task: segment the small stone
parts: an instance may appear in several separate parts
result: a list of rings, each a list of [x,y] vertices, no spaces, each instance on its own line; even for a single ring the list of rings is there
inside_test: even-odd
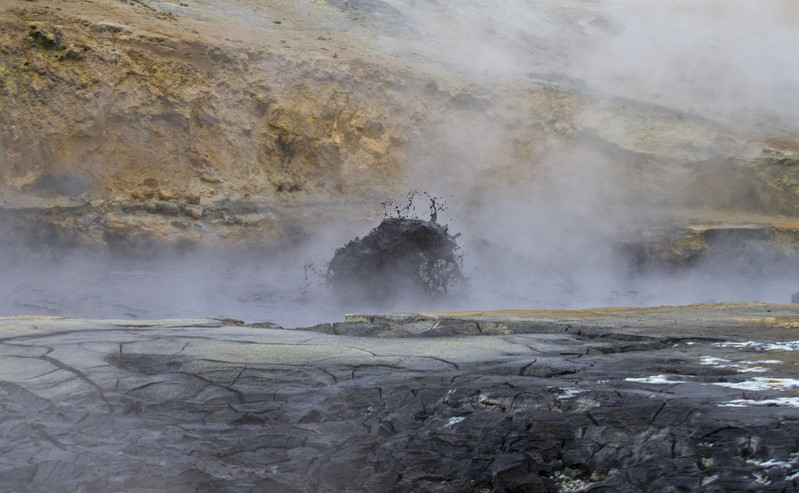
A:
[[[145,200],[154,198],[157,195],[155,190],[148,188],[137,190],[131,192],[130,195],[134,200]]]
[[[221,179],[211,174],[207,173],[202,173],[199,177],[201,181],[209,183],[221,183],[222,181]]]
[[[202,218],[204,211],[203,207],[196,205],[185,205],[184,210],[185,214],[196,220]]]
[[[160,202],[156,204],[157,211],[164,215],[171,216],[177,216],[180,212],[180,208],[177,204],[170,202]]]
[[[192,195],[188,195],[184,196],[184,200],[185,200],[187,204],[195,205],[199,205],[201,200],[200,196],[196,194],[190,194]]]
[[[160,189],[157,193],[159,199],[161,200],[168,201],[175,200],[179,197],[174,193],[166,190]]]

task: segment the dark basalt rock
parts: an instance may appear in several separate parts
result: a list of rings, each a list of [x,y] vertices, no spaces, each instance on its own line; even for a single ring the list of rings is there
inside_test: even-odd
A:
[[[799,490],[799,409],[796,404],[795,331],[788,323],[796,319],[794,305],[730,304],[560,313],[560,322],[538,312],[471,315],[460,320],[421,314],[352,316],[348,322],[361,338],[331,335],[348,330],[342,324],[328,326],[328,334],[243,325],[237,320],[202,319],[157,321],[89,320],[48,317],[0,317],[0,492],[103,491],[394,493],[425,492],[658,492],[795,491]],[[414,334],[421,325],[456,337],[409,337],[400,342],[372,329],[390,322],[396,335]],[[514,333],[488,336],[489,318]],[[788,350],[764,349],[781,343]],[[476,326],[482,335],[470,336]]]
[[[410,295],[437,298],[460,291],[465,286],[465,279],[460,269],[460,258],[457,252],[456,236],[450,234],[447,227],[439,224],[434,220],[425,221],[420,219],[398,218],[386,218],[363,239],[356,238],[337,250],[327,269],[326,281],[338,291],[347,295],[379,302],[393,297]]]

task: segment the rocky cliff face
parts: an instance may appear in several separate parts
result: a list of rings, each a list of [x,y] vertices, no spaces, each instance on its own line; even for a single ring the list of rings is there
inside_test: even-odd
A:
[[[392,82],[366,67],[325,63],[310,56],[299,59],[279,52],[222,40],[218,44],[180,29],[177,17],[142,4],[120,6],[126,22],[98,21],[92,13],[71,15],[34,5],[3,11],[3,104],[2,157],[3,195],[7,206],[78,207],[56,226],[79,230],[80,238],[107,242],[106,236],[130,236],[150,230],[153,235],[200,237],[185,234],[199,224],[213,229],[215,221],[224,223],[226,233],[245,228],[285,230],[280,221],[264,209],[264,201],[300,195],[315,200],[385,193],[397,172],[397,153],[388,150],[398,146],[387,111],[403,111],[389,93]],[[239,215],[254,214],[256,218],[232,218],[226,212],[231,201]],[[364,80],[380,81],[378,87]]]
[[[791,125],[772,121],[768,127],[718,122],[681,109],[601,93],[564,76],[560,63],[570,55],[557,37],[528,39],[534,72],[480,73],[480,52],[451,59],[431,47],[432,12],[416,18],[403,2],[310,2],[306,5],[278,2],[266,6],[243,1],[174,3],[149,1],[11,1],[0,7],[0,198],[6,233],[21,233],[23,241],[129,249],[140,243],[256,242],[277,245],[297,240],[332,220],[359,221],[373,217],[377,204],[387,196],[421,185],[456,197],[462,213],[480,223],[481,212],[501,194],[521,203],[533,195],[559,208],[577,202],[608,217],[630,209],[653,211],[643,223],[650,227],[653,216],[681,227],[697,221],[730,222],[719,211],[758,227],[773,228],[774,216],[799,216],[799,143]],[[611,29],[593,6],[577,4],[547,11],[549,27],[562,23],[581,44]],[[778,228],[795,245],[796,228]],[[642,227],[628,223],[638,244]]]

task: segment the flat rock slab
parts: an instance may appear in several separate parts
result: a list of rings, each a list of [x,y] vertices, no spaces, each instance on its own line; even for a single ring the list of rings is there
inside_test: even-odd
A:
[[[0,317],[0,491],[278,491],[497,491],[797,491],[799,483],[799,305],[723,304],[649,309],[608,309],[581,311],[435,313],[348,316],[346,321],[305,330],[243,325],[208,319],[141,321],[24,317]]]

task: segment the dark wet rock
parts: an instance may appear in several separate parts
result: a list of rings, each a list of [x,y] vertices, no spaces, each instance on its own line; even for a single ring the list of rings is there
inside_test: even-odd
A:
[[[179,205],[172,202],[160,201],[155,202],[155,211],[164,215],[169,216],[175,216],[180,213],[180,209]]]
[[[234,324],[229,320],[109,321],[36,317],[0,318],[0,482],[2,491],[318,491],[322,492],[567,491],[796,491],[799,478],[799,409],[791,404],[796,373],[792,360],[795,351],[765,349],[764,343],[790,345],[797,320],[795,306],[741,304],[575,312],[367,315],[327,327],[364,333],[390,319],[394,330],[420,334],[444,319],[448,337],[391,339],[347,336]],[[505,327],[527,328],[525,333],[467,336],[474,328],[502,322]],[[759,365],[763,371],[742,372]]]
[[[336,251],[328,266],[326,277],[329,284],[346,295],[378,302],[405,296],[438,298],[458,291],[464,287],[465,279],[461,272],[456,237],[450,234],[447,227],[439,224],[433,219],[428,221],[408,218],[386,218],[364,238],[357,238]]]

